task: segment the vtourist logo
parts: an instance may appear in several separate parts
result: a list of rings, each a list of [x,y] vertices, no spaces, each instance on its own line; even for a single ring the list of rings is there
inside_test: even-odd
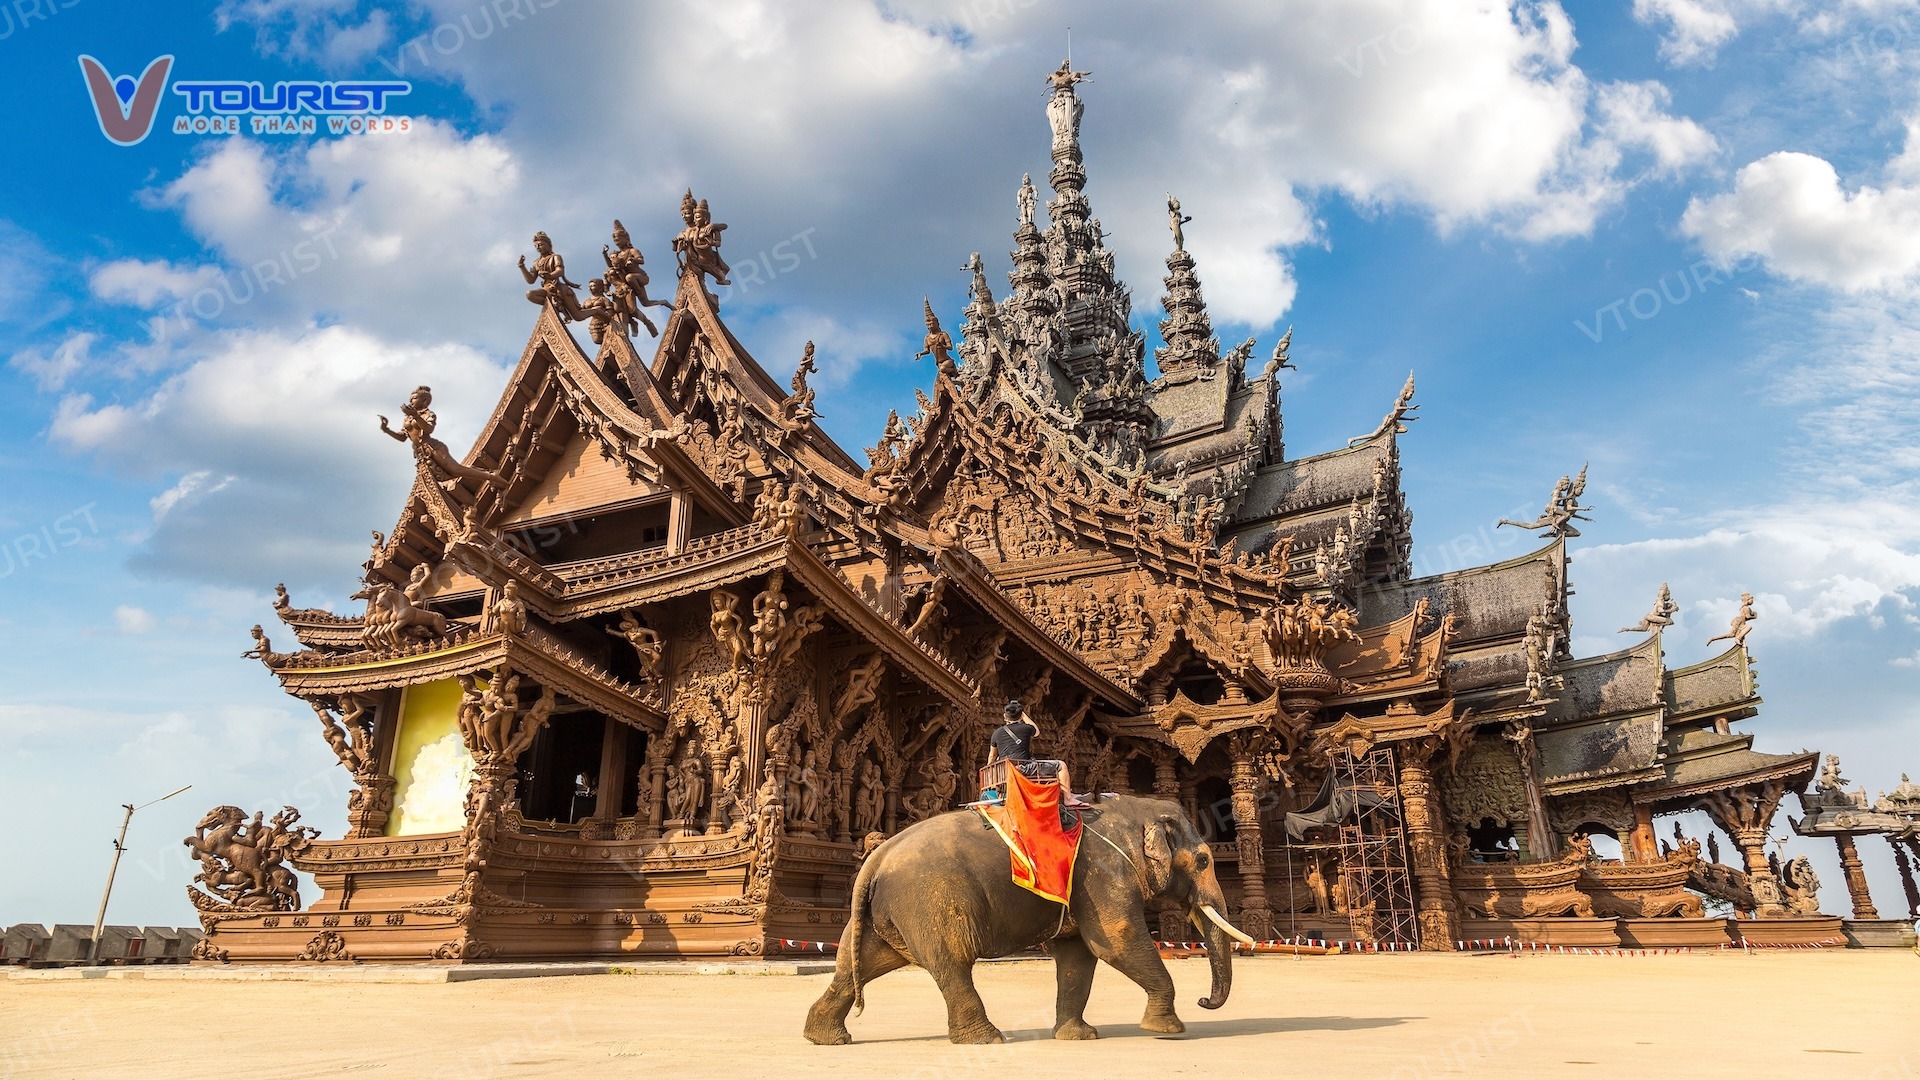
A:
[[[252,80],[176,81],[172,91],[182,99],[184,112],[172,120],[172,133],[194,135],[285,134],[289,135],[406,133],[411,130],[411,117],[384,115],[389,99],[411,93],[409,81],[281,81],[268,86]],[[78,57],[102,133],[116,145],[131,146],[143,142],[151,131],[175,59],[169,55],[152,60],[138,80],[126,75],[113,77],[97,59],[84,55]]]
[[[116,145],[131,146],[144,141],[151,130],[159,102],[174,60],[171,55],[159,57],[150,63],[137,81],[130,76],[112,77],[98,60],[84,54],[78,57],[102,133]]]

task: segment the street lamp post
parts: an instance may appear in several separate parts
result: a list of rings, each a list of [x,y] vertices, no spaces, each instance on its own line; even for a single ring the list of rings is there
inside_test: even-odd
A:
[[[121,828],[114,844],[114,852],[106,884],[89,945],[87,964],[91,966],[97,963],[102,932],[119,861],[125,849],[124,843],[133,814],[136,810],[169,799],[190,789],[192,785],[187,785],[155,800],[137,807],[131,804],[122,804],[125,811]]]

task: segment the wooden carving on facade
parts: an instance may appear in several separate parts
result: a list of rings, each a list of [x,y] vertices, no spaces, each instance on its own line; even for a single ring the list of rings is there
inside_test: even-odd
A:
[[[268,822],[259,811],[249,820],[245,812],[235,806],[220,806],[208,812],[198,823],[195,834],[182,842],[192,850],[202,867],[187,894],[200,911],[290,911],[300,909],[299,886],[289,862],[309,846],[319,830],[297,824],[301,815],[293,807],[285,807]]]

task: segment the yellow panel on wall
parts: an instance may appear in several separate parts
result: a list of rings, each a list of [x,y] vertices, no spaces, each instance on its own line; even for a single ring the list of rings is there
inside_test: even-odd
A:
[[[464,805],[475,765],[460,736],[457,714],[462,692],[458,682],[451,678],[404,688],[394,746],[395,804],[386,826],[386,835],[395,836],[453,832],[465,827]]]

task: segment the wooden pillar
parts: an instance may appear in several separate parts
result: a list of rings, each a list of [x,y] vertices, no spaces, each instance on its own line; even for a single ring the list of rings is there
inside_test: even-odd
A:
[[[1654,828],[1652,806],[1645,803],[1635,803],[1634,807],[1635,821],[1630,836],[1630,843],[1623,853],[1627,861],[1638,863],[1659,862],[1658,843]]]
[[[1701,798],[1700,805],[1741,850],[1756,906],[1756,918],[1779,918],[1787,915],[1779,885],[1766,859],[1765,845],[1772,818],[1785,791],[1785,782],[1775,780],[1723,792],[1716,792]]]
[[[1835,837],[1842,869],[1853,908],[1853,919],[1858,920],[1878,920],[1879,915],[1872,902],[1868,885],[1854,837],[1843,833]]]
[[[1901,840],[1890,834],[1887,839],[1894,852],[1896,864],[1901,876],[1908,907],[1908,918],[1920,917],[1920,888],[1916,884],[1913,865]]]
[[[1535,860],[1548,860],[1557,856],[1558,840],[1553,831],[1544,803],[1544,795],[1531,723],[1521,721],[1507,724],[1503,735],[1515,748],[1523,779],[1527,815],[1525,853]]]
[[[676,488],[671,493],[669,505],[669,516],[667,534],[667,550],[669,554],[679,553],[685,549],[690,539],[692,508],[691,500]]]
[[[1422,950],[1451,952],[1458,937],[1454,898],[1446,858],[1444,820],[1433,783],[1431,760],[1439,749],[1439,739],[1428,737],[1400,744],[1399,786],[1417,896],[1416,900]]]
[[[646,767],[649,775],[647,789],[651,795],[649,806],[642,808],[648,819],[648,838],[658,838],[663,836],[667,761],[668,753],[654,753],[654,747],[650,745]],[[660,740],[663,746],[667,744],[671,737],[668,733],[664,732],[649,737]]]
[[[1229,743],[1232,765],[1229,781],[1242,893],[1240,927],[1256,938],[1264,939],[1271,936],[1271,914],[1267,903],[1263,850],[1263,835],[1259,812],[1261,780],[1255,758],[1257,747],[1254,737],[1235,734]]]
[[[601,765],[596,785],[596,797],[592,815],[596,819],[610,821],[618,817],[624,795],[625,779],[623,769],[627,743],[627,724],[608,718],[605,723],[601,756]]]

